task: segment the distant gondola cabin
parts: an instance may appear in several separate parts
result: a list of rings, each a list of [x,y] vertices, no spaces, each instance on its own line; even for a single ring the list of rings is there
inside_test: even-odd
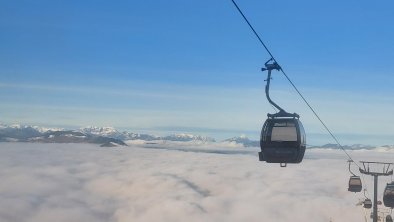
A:
[[[364,202],[364,208],[368,209],[372,208],[372,203],[371,199],[365,199]]]
[[[385,206],[387,207],[394,208],[394,182],[392,182],[387,184],[383,194],[383,201]]]
[[[348,191],[353,192],[360,192],[362,189],[362,184],[361,180],[359,176],[351,176],[349,180],[349,182]]]

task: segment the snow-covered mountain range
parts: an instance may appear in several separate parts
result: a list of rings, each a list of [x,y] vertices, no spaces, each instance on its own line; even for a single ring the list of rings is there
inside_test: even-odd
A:
[[[359,144],[355,144],[351,145],[343,145],[342,147],[347,150],[354,150],[367,149],[371,149],[375,148],[374,146]],[[312,149],[315,148],[323,148],[336,149],[340,149],[341,147],[337,144],[333,144],[329,143],[321,146],[313,146],[307,147]]]
[[[192,141],[201,142],[215,142],[215,139],[208,137],[201,136],[197,135],[187,134],[181,133],[183,134],[177,134],[161,137],[147,134],[131,133],[133,132],[123,131],[121,132],[112,127],[94,127],[91,126],[87,127],[78,129],[81,132],[92,135],[96,135],[114,138],[124,140],[140,140],[149,141],[160,140],[173,141],[188,142]]]
[[[98,127],[90,126],[88,127],[80,128],[79,131],[87,134],[101,136],[109,137],[118,139],[123,140],[138,140],[136,139],[149,141],[154,140],[158,140],[159,138],[155,136],[146,134],[140,134],[123,131],[121,132],[112,127]]]
[[[245,147],[258,147],[260,146],[260,142],[258,141],[251,140],[244,135],[242,135],[238,137],[234,137],[224,140],[224,142],[228,142],[232,143],[241,144]]]
[[[75,130],[68,130],[61,128],[48,128],[36,126],[22,125],[8,125],[0,123],[0,142],[35,142],[58,143],[89,143],[100,144],[103,146],[109,146],[126,145],[125,141],[136,140],[148,143],[163,141],[185,142],[194,144],[215,143],[216,139],[209,137],[182,133],[165,136],[158,136],[147,134],[134,133],[126,131],[120,131],[112,127],[97,127],[91,126],[82,128]],[[259,141],[249,139],[244,135],[230,138],[220,142],[240,145],[244,147],[259,147]],[[394,150],[394,145],[374,146],[358,144],[346,145],[342,147],[348,150],[369,150],[373,149]],[[327,149],[339,149],[340,147],[336,144],[326,144],[319,146],[308,146],[307,149],[314,149],[318,148]]]
[[[33,142],[56,143],[88,143],[101,144],[102,146],[121,145],[126,145],[122,140],[115,138],[104,136],[85,133],[79,131],[71,130],[66,130],[58,128],[45,128],[36,126],[14,125],[9,126],[4,124],[0,124],[0,142]]]
[[[123,141],[132,140],[153,141],[157,141],[161,140],[168,141],[191,142],[202,143],[215,142],[214,138],[196,135],[186,134],[176,134],[162,137],[146,134],[134,133],[126,131],[119,131],[112,127],[96,127],[92,126],[81,128],[77,130],[67,130],[60,128],[46,128],[37,126],[19,125],[12,125],[0,124],[0,142],[31,142],[76,143],[108,143],[110,142],[118,144],[125,145]]]

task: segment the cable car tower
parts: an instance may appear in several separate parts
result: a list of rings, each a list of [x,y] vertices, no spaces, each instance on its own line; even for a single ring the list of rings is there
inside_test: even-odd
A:
[[[377,201],[378,177],[381,176],[388,176],[393,175],[393,163],[377,162],[359,161],[362,163],[363,169],[360,166],[359,170],[362,174],[369,175],[374,177],[374,191],[373,212],[373,222],[378,222],[378,209],[377,205],[378,205]],[[379,169],[377,168],[382,168],[381,172],[371,170],[374,169]],[[372,169],[370,168],[373,167]]]

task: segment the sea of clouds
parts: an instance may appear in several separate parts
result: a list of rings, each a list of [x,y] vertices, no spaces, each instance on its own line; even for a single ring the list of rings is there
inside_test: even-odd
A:
[[[230,222],[249,221],[338,221],[355,222],[364,221],[364,215],[371,213],[356,204],[363,195],[350,193],[346,190],[349,174],[347,170],[346,156],[339,150],[307,150],[306,157],[302,163],[282,168],[277,164],[269,164],[257,161],[257,149],[237,147],[184,147],[171,144],[157,146],[153,144],[148,146],[140,144],[131,144],[127,147],[105,148],[90,144],[0,143],[0,221],[9,222],[67,222],[80,221],[109,222],[113,221],[122,222],[156,222],[161,221],[178,222],[223,221]],[[394,152],[363,151],[348,151],[357,160],[367,160],[394,161]],[[379,200],[385,184],[391,178],[381,178],[379,189]],[[371,178],[365,177],[365,183],[372,195]]]

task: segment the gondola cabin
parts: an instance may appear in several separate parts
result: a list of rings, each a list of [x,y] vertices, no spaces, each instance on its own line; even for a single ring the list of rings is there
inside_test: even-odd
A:
[[[372,207],[372,203],[371,199],[366,199],[365,198],[363,207],[367,209],[373,208]]]
[[[353,192],[360,192],[362,189],[362,184],[361,180],[359,176],[351,176],[349,180],[349,182],[348,191]]]
[[[386,218],[386,220],[384,221],[389,222],[393,222],[393,220],[391,216],[392,215],[387,215]]]
[[[392,182],[387,184],[383,194],[383,201],[385,206],[387,207],[394,208],[394,181]]]
[[[261,134],[260,142],[261,152],[259,152],[259,161],[265,161],[269,163],[300,163],[302,160],[305,152],[306,146],[306,137],[304,129],[302,124],[298,118],[290,117],[281,118],[279,117],[271,117],[266,120],[263,126]]]

